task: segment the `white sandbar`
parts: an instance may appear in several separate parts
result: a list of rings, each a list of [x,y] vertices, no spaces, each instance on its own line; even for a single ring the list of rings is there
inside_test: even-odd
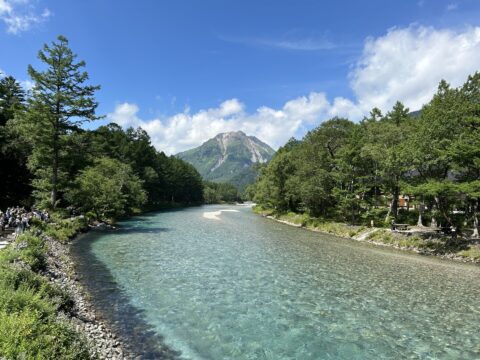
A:
[[[220,216],[222,212],[238,212],[238,210],[230,209],[225,209],[227,210],[222,210],[211,212],[205,212],[203,213],[203,217],[208,219],[215,220],[222,220],[218,217]]]

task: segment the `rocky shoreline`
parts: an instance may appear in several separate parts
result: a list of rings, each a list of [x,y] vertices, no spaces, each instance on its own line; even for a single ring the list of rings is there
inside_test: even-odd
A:
[[[375,228],[368,231],[352,237],[331,233],[308,227],[285,220],[279,219],[270,215],[262,215],[262,216],[275,221],[291,226],[305,229],[310,231],[317,232],[324,234],[337,236],[343,238],[368,243],[373,245],[392,248],[403,251],[416,253],[421,255],[434,256],[446,260],[465,263],[471,263],[480,265],[480,259],[476,259],[460,256],[454,253],[438,253],[432,250],[424,249],[412,246],[399,246],[395,244],[386,243],[372,240],[367,238],[368,233],[374,232],[381,229],[379,228]]]
[[[49,280],[57,285],[66,291],[71,295],[74,305],[72,314],[62,314],[71,325],[86,338],[90,346],[90,353],[93,358],[126,360],[135,359],[139,357],[115,334],[107,323],[101,320],[92,304],[88,299],[89,295],[79,282],[73,261],[70,255],[70,244],[62,244],[52,238],[46,237],[45,239],[48,247],[47,260],[47,269],[45,274]]]

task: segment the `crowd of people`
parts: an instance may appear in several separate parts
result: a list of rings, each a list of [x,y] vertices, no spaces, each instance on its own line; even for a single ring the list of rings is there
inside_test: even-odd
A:
[[[49,221],[49,213],[45,210],[41,211],[37,209],[33,208],[29,212],[23,207],[10,207],[4,212],[0,211],[0,235],[3,235],[4,231],[9,228],[13,229],[16,237],[30,227],[30,223],[32,218],[36,218],[42,221]]]

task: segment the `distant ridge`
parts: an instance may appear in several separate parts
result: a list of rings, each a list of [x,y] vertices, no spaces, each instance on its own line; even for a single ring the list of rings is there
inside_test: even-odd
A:
[[[266,163],[271,159],[275,152],[270,146],[253,136],[248,136],[242,131],[220,133],[200,146],[177,154],[178,157],[190,163],[197,169],[204,179],[217,182],[230,182],[241,189],[255,180],[255,171],[252,167],[256,164]]]
[[[421,116],[422,110],[415,110],[417,111],[413,111],[408,114],[411,117],[415,118],[419,118]]]

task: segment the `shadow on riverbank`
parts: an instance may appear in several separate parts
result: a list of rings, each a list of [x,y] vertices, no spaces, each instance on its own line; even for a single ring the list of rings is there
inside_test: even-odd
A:
[[[111,273],[97,257],[92,253],[92,245],[105,231],[95,231],[88,234],[83,235],[76,239],[71,248],[71,254],[75,262],[75,267],[81,283],[91,298],[89,299],[94,306],[98,315],[111,326],[112,330],[118,335],[127,348],[125,349],[133,359],[138,356],[142,359],[161,359],[172,360],[181,359],[181,352],[173,350],[166,345],[162,336],[155,333],[153,327],[146,322],[144,312],[131,305],[128,297],[115,281]],[[133,231],[138,232],[143,229],[127,229],[114,230],[122,233]]]

